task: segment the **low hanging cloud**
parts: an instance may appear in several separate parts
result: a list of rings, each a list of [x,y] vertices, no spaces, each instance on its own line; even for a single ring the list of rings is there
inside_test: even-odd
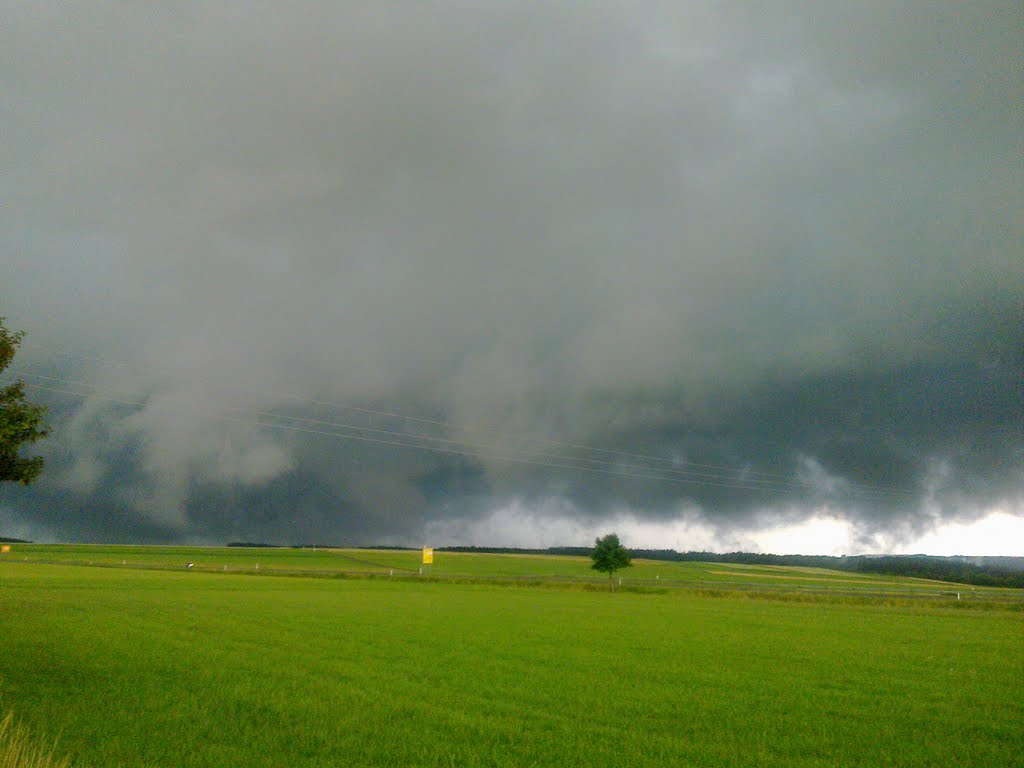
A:
[[[0,312],[29,335],[13,367],[52,408],[47,476],[31,489],[3,489],[0,527],[56,538],[165,541],[273,540],[418,543],[429,531],[468,541],[504,515],[536,522],[514,541],[546,540],[551,531],[586,531],[626,513],[642,523],[697,519],[725,537],[760,520],[795,521],[829,511],[864,532],[913,531],[998,510],[1024,515],[1024,304],[1020,13],[1002,3],[834,7],[797,3],[759,12],[732,2],[701,9],[660,4],[531,4],[246,8],[219,3],[158,8],[93,5],[73,10],[7,7],[0,70],[6,101],[1,235]]]

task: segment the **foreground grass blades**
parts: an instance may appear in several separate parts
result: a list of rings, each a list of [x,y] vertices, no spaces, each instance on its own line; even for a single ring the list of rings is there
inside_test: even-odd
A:
[[[16,721],[12,712],[0,717],[0,768],[71,768],[68,759],[56,756],[54,748],[47,750],[40,747],[24,727]]]
[[[277,578],[0,562],[0,601],[8,629],[0,643],[0,695],[43,740],[56,737],[77,766],[593,766],[878,766],[1021,766],[1024,616],[1018,611],[959,610],[928,604],[899,606],[718,598],[682,591],[654,594],[509,589],[480,584]]]

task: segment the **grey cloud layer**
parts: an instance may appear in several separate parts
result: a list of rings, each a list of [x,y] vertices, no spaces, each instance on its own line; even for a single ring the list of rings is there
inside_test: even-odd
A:
[[[238,10],[226,3],[157,10],[89,5],[70,12],[8,7],[0,64],[5,103],[1,309],[30,334],[25,361],[148,398],[140,409],[99,400],[61,405],[48,480],[32,494],[10,493],[6,519],[44,518],[52,528],[105,533],[113,517],[140,536],[408,537],[437,516],[474,517],[516,498],[565,497],[581,515],[634,506],[659,517],[695,505],[723,524],[772,506],[811,511],[820,497],[668,483],[641,483],[502,461],[522,434],[791,475],[809,458],[835,477],[919,495],[901,503],[834,502],[868,526],[1021,504],[1022,237],[1021,14],[998,3],[863,4],[836,10],[792,3],[760,17],[737,5],[441,5],[410,8],[293,6]],[[311,400],[359,404],[504,432],[466,459],[220,421],[231,407],[341,420]],[[130,368],[51,355],[53,349],[132,361]],[[51,513],[50,495],[70,494],[72,509]]]

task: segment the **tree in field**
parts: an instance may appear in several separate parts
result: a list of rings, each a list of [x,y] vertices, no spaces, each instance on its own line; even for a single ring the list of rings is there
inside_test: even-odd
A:
[[[27,485],[34,481],[42,470],[44,459],[40,456],[22,458],[17,454],[22,446],[33,443],[48,434],[48,428],[43,421],[45,407],[26,401],[24,394],[24,382],[19,381],[0,388],[0,482],[7,481],[17,482]],[[12,359],[23,336],[22,332],[10,332],[3,325],[4,318],[0,316],[0,374],[4,371]]]
[[[593,561],[592,568],[598,571],[608,573],[610,588],[614,591],[613,575],[616,571],[631,566],[631,558],[627,549],[621,545],[618,536],[614,533],[595,539],[595,547],[589,556]]]

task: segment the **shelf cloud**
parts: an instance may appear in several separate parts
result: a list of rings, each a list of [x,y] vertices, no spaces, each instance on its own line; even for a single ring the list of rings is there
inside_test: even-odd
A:
[[[501,527],[502,513],[547,531],[585,530],[628,514],[640,522],[697,521],[723,534],[766,520],[793,522],[828,513],[864,533],[922,530],[994,511],[1024,516],[1024,285],[1022,15],[1005,3],[786,3],[755,11],[747,4],[437,3],[410,6],[210,3],[130,8],[103,3],[58,10],[15,5],[3,9],[4,173],[0,179],[0,314],[28,336],[11,369],[51,411],[45,475],[35,487],[2,489],[0,530],[72,540],[419,544],[431,530],[461,541]]]

